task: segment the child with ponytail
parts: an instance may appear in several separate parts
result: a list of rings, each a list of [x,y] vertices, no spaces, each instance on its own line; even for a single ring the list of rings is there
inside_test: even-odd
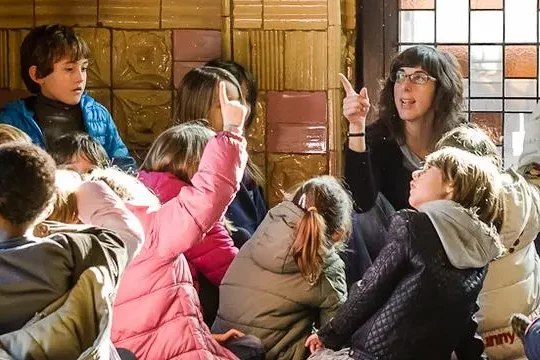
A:
[[[310,180],[301,185],[291,198],[284,201],[271,209],[251,239],[243,246],[224,277],[220,290],[220,304],[217,318],[212,328],[213,332],[223,332],[233,328],[260,338],[265,348],[267,359],[302,359],[308,355],[303,343],[311,333],[313,327],[324,325],[334,314],[346,298],[346,289],[344,264],[336,252],[350,231],[350,222],[353,205],[349,194],[334,177],[322,176]]]

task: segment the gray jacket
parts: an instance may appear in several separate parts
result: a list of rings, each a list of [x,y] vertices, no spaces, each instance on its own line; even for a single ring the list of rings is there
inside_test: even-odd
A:
[[[213,327],[214,332],[222,332],[231,328],[235,328],[247,334],[255,335],[261,339],[267,353],[266,359],[306,359],[308,352],[304,345],[305,340],[311,333],[314,326],[320,326],[328,322],[346,298],[346,288],[344,264],[334,249],[330,249],[324,263],[323,274],[314,285],[310,285],[302,275],[290,252],[296,225],[305,212],[290,201],[285,201],[271,209],[251,239],[244,245],[231,265],[222,282],[220,289],[220,304],[216,321]]]

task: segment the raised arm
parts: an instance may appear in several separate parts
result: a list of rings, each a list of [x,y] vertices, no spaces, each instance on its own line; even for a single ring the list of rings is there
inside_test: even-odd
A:
[[[374,171],[370,151],[367,147],[366,142],[366,117],[370,107],[369,96],[365,87],[358,94],[354,89],[352,85],[343,74],[339,74],[341,82],[346,94],[343,100],[343,115],[349,122],[348,147],[346,154],[345,179],[351,191],[358,210],[363,212],[371,209],[374,204],[378,191],[377,182],[374,176]]]
[[[221,218],[237,191],[244,172],[247,160],[246,142],[242,135],[243,124],[247,113],[247,108],[238,101],[231,101],[227,98],[225,84],[220,83],[219,96],[225,131],[210,140],[205,149],[197,172],[191,180],[192,186],[184,186],[176,197],[167,202],[156,212],[152,226],[152,231],[157,234],[158,242],[158,253],[162,256],[176,257],[202,239],[204,234]]]

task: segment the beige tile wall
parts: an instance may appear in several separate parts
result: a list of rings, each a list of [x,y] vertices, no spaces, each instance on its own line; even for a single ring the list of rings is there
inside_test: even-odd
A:
[[[20,78],[18,49],[24,37],[33,26],[51,23],[74,25],[91,47],[92,59],[88,83],[88,92],[109,108],[126,143],[135,155],[142,156],[155,137],[172,123],[175,85],[188,68],[203,63],[205,59],[176,58],[182,53],[182,41],[174,42],[174,31],[181,29],[180,36],[200,36],[199,42],[192,40],[191,47],[201,43],[210,46],[221,46],[215,41],[202,41],[216,31],[221,31],[222,55],[236,60],[252,71],[259,84],[260,92],[256,119],[247,133],[250,154],[267,175],[267,194],[271,203],[278,202],[283,191],[298,182],[322,173],[340,174],[342,170],[342,150],[344,127],[340,111],[342,95],[337,75],[341,71],[354,78],[355,0],[42,0],[0,0],[0,95],[7,99],[25,88]],[[283,96],[296,96],[296,92],[321,92],[325,95],[313,97],[326,103],[326,145],[316,154],[305,152],[309,131],[299,131],[297,143],[287,144],[288,152],[282,152],[267,131],[267,95],[272,92],[283,92]],[[285,127],[300,128],[291,112],[290,119],[279,124]],[[274,152],[267,153],[267,142],[273,145]],[[211,49],[201,54],[216,53]],[[279,114],[281,119],[289,114]]]

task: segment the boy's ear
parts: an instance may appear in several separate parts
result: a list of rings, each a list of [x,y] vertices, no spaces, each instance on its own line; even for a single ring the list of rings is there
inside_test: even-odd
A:
[[[42,81],[42,80],[43,79],[38,76],[37,67],[36,65],[32,65],[28,70],[30,78],[36,83],[40,85],[41,85]]]

